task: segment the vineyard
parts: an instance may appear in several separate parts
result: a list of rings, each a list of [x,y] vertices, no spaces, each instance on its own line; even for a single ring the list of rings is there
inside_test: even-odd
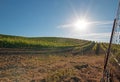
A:
[[[50,37],[41,37],[31,38],[16,36],[0,35],[0,49],[1,49],[0,53],[3,54],[4,52],[11,51],[8,53],[13,53],[15,52],[20,53],[21,50],[21,52],[23,51],[27,53],[46,53],[47,50],[48,53],[53,52],[68,52],[68,51],[73,54],[84,54],[90,52],[91,52],[91,54],[95,52],[95,54],[99,54],[99,50],[101,50],[100,47],[100,43],[96,43],[91,41],[84,40],[74,39],[66,38]]]
[[[103,56],[106,52],[108,45],[107,43],[99,43],[91,41],[75,39],[68,38],[50,37],[26,37],[14,36],[4,35],[0,35],[0,82],[99,82],[99,80],[102,76],[103,66],[104,56]],[[114,48],[113,51],[120,49],[120,48],[117,48],[114,44]]]
[[[28,49],[33,48],[31,49],[37,48],[38,49],[46,47],[45,48],[49,47],[47,48],[51,47],[49,48],[54,47],[68,47],[77,46],[81,43],[85,42],[89,42],[88,41],[73,39],[68,38],[64,38],[50,37],[40,37],[36,38],[38,37],[34,38],[28,38],[24,37],[14,36],[0,35],[0,47],[3,48],[30,48]]]

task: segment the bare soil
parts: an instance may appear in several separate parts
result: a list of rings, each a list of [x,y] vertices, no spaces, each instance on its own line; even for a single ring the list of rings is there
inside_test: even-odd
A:
[[[99,82],[101,77],[102,77],[103,63],[103,56],[78,56],[80,55],[74,56],[71,55],[67,56],[58,56],[50,54],[50,55],[45,56],[44,54],[34,55],[28,55],[24,54],[20,55],[2,55],[1,53],[0,58],[0,82],[47,82],[46,80],[50,74],[50,73],[54,73],[55,71],[69,69],[74,69],[69,77],[64,77],[64,79],[60,78],[58,78],[62,80],[56,81],[57,82]],[[51,80],[50,82],[52,82]],[[76,80],[77,79],[79,80]]]

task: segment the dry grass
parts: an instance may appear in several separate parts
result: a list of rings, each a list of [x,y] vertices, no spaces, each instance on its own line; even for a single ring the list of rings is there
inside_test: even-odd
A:
[[[67,56],[61,56],[51,55],[47,56],[41,55],[0,55],[0,82],[99,82],[99,81],[102,76],[103,56]],[[81,69],[78,69],[74,66],[77,66]],[[88,66],[83,66],[86,65]]]

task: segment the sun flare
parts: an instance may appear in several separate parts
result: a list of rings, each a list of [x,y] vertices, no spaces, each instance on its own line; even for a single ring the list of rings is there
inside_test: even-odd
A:
[[[88,25],[88,21],[87,21],[84,19],[80,20],[77,20],[74,24],[74,29],[78,31],[88,30],[87,29]]]

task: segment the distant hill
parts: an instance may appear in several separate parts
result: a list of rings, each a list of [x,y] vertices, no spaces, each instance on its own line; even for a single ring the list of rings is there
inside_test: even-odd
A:
[[[32,53],[36,54],[37,52],[37,54],[42,53],[62,53],[79,54],[99,54],[103,53],[103,48],[104,48],[103,44],[94,42],[92,41],[83,40],[79,39],[68,38],[58,37],[26,37],[18,36],[6,35],[0,34],[0,54],[9,54],[16,53],[14,54],[22,53],[26,53],[30,54]]]
[[[43,48],[58,47],[69,47],[78,46],[85,43],[89,43],[92,41],[82,40],[69,38],[55,37],[24,37],[18,36],[6,35],[0,34],[0,48]]]

